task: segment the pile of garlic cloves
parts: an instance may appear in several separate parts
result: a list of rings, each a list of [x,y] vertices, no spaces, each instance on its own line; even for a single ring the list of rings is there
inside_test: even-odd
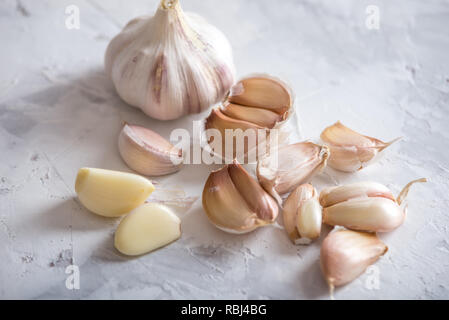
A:
[[[321,132],[320,141],[304,141],[288,144],[288,132],[286,124],[295,111],[293,90],[281,79],[265,74],[247,76],[235,83],[232,50],[227,38],[217,29],[195,14],[184,13],[178,0],[161,0],[155,14],[134,19],[110,42],[105,55],[105,68],[119,96],[130,105],[141,109],[146,115],[159,120],[172,120],[189,114],[201,112],[215,106],[204,120],[201,142],[204,149],[222,160],[223,168],[209,173],[202,192],[202,204],[205,216],[217,229],[234,234],[243,234],[276,224],[279,215],[282,219],[286,237],[294,244],[307,245],[321,238],[323,224],[334,227],[321,243],[320,264],[324,278],[331,290],[355,279],[387,252],[388,248],[378,237],[377,233],[393,231],[404,223],[407,213],[406,198],[411,186],[426,179],[410,181],[396,197],[384,184],[370,181],[327,187],[319,191],[313,179],[329,166],[333,169],[353,174],[372,164],[398,138],[388,142],[359,133],[338,121]],[[93,213],[108,218],[122,218],[115,232],[114,245],[120,253],[131,256],[141,255],[168,245],[181,237],[181,219],[168,207],[147,200],[156,187],[146,176],[156,177],[176,173],[183,168],[184,152],[153,130],[138,125],[125,123],[118,134],[118,151],[125,164],[137,174],[92,168],[79,168],[75,183],[75,191],[81,204]]]

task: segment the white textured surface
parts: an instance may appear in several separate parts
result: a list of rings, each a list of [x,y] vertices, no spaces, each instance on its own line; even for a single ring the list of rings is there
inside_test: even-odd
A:
[[[228,235],[214,228],[203,214],[200,201],[196,201],[190,210],[180,210],[184,236],[174,244],[149,255],[132,259],[121,256],[113,249],[113,233],[118,221],[98,217],[86,211],[76,200],[73,186],[78,167],[86,166],[128,171],[117,152],[116,139],[123,121],[144,125],[168,137],[171,128],[190,127],[190,121],[203,116],[164,123],[148,119],[144,114],[120,101],[103,72],[103,55],[109,39],[130,19],[137,15],[153,12],[158,1],[107,1],[5,0],[0,3],[0,155],[0,298],[241,298],[328,299],[327,289],[319,270],[319,242],[307,247],[292,246],[281,228],[270,227],[242,236]],[[385,184],[397,193],[410,179],[429,177],[431,182],[414,186],[409,197],[409,215],[405,224],[393,233],[380,235],[391,250],[376,264],[380,271],[380,290],[368,290],[365,275],[336,292],[336,299],[449,298],[449,194],[448,190],[449,168],[449,1],[310,1],[217,1],[186,0],[182,3],[185,9],[199,13],[222,30],[229,38],[234,48],[234,57],[239,76],[252,72],[267,72],[289,80],[296,93],[301,124],[305,137],[316,139],[324,127],[338,120],[359,131],[386,140],[403,135],[403,140],[390,148],[378,163],[354,175],[340,174],[329,170],[314,181],[319,190],[323,185],[372,179]],[[159,190],[153,197],[199,197],[211,166],[189,166],[177,174],[159,180]],[[81,290],[70,291],[65,288],[65,268],[72,260],[81,270]],[[65,5],[77,4],[81,11],[81,30],[65,29]],[[365,9],[370,3],[380,7],[380,30],[367,30]]]

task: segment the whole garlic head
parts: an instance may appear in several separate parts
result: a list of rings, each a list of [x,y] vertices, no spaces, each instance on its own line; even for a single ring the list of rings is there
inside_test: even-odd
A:
[[[129,104],[138,108],[151,117],[161,120],[169,120],[193,113],[198,113],[223,100],[234,81],[234,70],[231,47],[227,39],[220,31],[196,14],[184,13],[181,8],[178,0],[162,0],[160,6],[153,17],[140,17],[130,21],[121,32],[110,43],[105,54],[105,68],[107,73],[111,78],[120,97]]]

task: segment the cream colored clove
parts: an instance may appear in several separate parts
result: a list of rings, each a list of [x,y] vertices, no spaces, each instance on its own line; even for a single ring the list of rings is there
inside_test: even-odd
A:
[[[347,127],[340,122],[338,122],[327,128],[321,133],[321,140],[330,147],[331,154],[328,163],[329,166],[337,170],[348,172],[353,172],[361,169],[367,166],[379,153],[401,138],[398,138],[390,142],[384,142],[378,139],[362,135]]]
[[[152,183],[147,179],[135,174],[94,168],[81,168],[78,173],[75,185],[75,190],[81,203],[92,212],[105,217],[117,217],[128,213],[135,208],[143,204],[148,197],[155,189]]]
[[[349,229],[376,232],[389,232],[399,227],[404,222],[406,215],[406,209],[401,205],[408,191],[413,184],[419,182],[426,182],[426,179],[418,179],[407,184],[401,192],[399,197],[396,200],[386,186],[376,183],[370,182],[365,182],[336,187],[329,188],[322,191],[320,197],[320,202],[323,207],[323,220],[325,224],[343,226]]]
[[[151,203],[146,203],[130,212],[120,223],[115,233],[114,244],[117,250],[126,255],[133,256],[141,255],[155,250],[173,242],[180,238],[181,234],[181,220],[167,207],[159,204]]]
[[[286,200],[283,206],[283,216],[284,226],[287,233],[292,242],[296,244],[308,244],[319,237],[321,232],[322,218],[322,210],[318,198],[318,194],[315,188],[310,184],[304,184],[297,187],[289,196]]]
[[[331,232],[323,241],[321,248],[320,255],[320,264],[325,279],[329,286],[331,293],[333,299],[333,288],[344,285],[352,281],[362,274],[367,268],[374,263],[383,255],[388,251],[388,247],[374,234],[370,233],[339,229]]]
[[[125,124],[119,136],[118,145],[120,154],[128,166],[132,169],[141,174],[149,176],[160,176],[176,172],[181,168],[183,159],[182,154],[182,150],[176,148],[169,142],[158,134],[148,129],[138,126]]]
[[[210,221],[217,227],[222,230],[231,233],[244,233],[252,231],[257,228],[268,225],[273,223],[278,215],[279,209],[275,200],[267,193],[263,189],[236,160],[233,163],[225,166],[221,169],[211,173],[205,184],[202,197],[203,208]]]
[[[281,195],[289,192],[302,183],[309,182],[313,176],[325,167],[330,153],[328,147],[315,144],[311,142],[301,142],[299,143],[283,146],[277,149],[274,153],[266,155],[259,160],[257,164],[257,176],[260,183],[266,191],[274,197],[280,203],[282,203]]]

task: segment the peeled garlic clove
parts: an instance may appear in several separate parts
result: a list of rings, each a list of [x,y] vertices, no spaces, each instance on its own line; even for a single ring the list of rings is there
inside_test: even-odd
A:
[[[175,148],[172,144],[156,133],[148,129],[138,126],[125,124],[120,134],[118,143],[119,151],[123,159],[130,168],[141,174],[149,176],[160,176],[173,173],[179,170],[182,164],[182,150]]]
[[[248,107],[230,103],[221,109],[222,113],[232,118],[252,123],[261,126],[261,127],[272,128],[279,122],[283,120],[283,116],[279,114],[269,110],[260,108]]]
[[[344,285],[354,280],[364,272],[366,268],[374,263],[383,255],[388,251],[388,247],[372,233],[359,232],[347,230],[338,230],[330,233],[324,240],[321,247],[320,258],[321,269],[326,280],[331,290],[335,287]]]
[[[147,253],[162,247],[175,241],[181,237],[181,221],[173,212],[163,205],[152,203],[147,203],[135,209],[125,217],[120,223],[115,233],[114,244],[117,250],[126,255],[135,256]]]
[[[315,174],[325,167],[329,154],[329,150],[326,146],[322,146],[309,142],[303,142],[284,146],[278,148],[273,154],[268,154],[258,161],[257,168],[257,176],[259,181],[263,188],[281,203],[280,195],[287,193],[299,185],[310,180]]]
[[[345,126],[342,123],[338,122],[327,128],[321,133],[321,139],[330,147],[331,155],[328,162],[330,167],[341,171],[350,172],[356,171],[361,169],[367,165],[369,161],[373,159],[377,154],[399,139],[396,139],[387,143],[372,137],[362,135]]]
[[[105,57],[105,68],[107,73],[111,78],[120,97],[129,104],[139,108],[148,115],[159,120],[166,120],[175,119],[191,113],[198,113],[223,100],[234,82],[234,69],[231,46],[223,33],[197,15],[183,12],[178,0],[162,0],[154,16],[135,19],[126,26],[109,44]]]
[[[91,168],[81,168],[78,173],[75,185],[75,190],[81,203],[92,212],[105,217],[117,217],[125,214],[142,204],[155,189],[150,181],[140,176],[134,174],[108,170]]]
[[[303,184],[296,188],[289,196],[286,200],[283,207],[283,216],[284,226],[291,240],[296,244],[308,244],[313,240],[319,237],[321,231],[322,219],[322,213],[315,188],[309,184]]]
[[[394,201],[380,197],[371,197],[367,198],[352,199],[327,207],[323,208],[323,220],[325,224],[343,226],[349,229],[376,232],[388,232],[394,230],[402,224],[405,218],[405,213],[399,205]]]
[[[395,201],[395,198],[390,190],[385,186],[379,183],[373,182],[359,182],[346,185],[334,187],[330,187],[325,189],[321,191],[320,196],[320,203],[323,207],[327,207],[350,199],[360,198],[375,197],[383,197]]]
[[[278,206],[275,200],[263,190],[257,182],[248,173],[241,165],[234,161],[233,163],[225,166],[221,169],[211,173],[205,184],[202,199],[204,210],[210,221],[221,230],[232,233],[244,233],[249,232],[259,227],[273,223],[278,215]]]
[[[284,114],[289,109],[292,104],[292,96],[289,88],[283,83],[276,79],[264,76],[265,77],[252,77],[244,79],[240,81],[232,87],[227,100],[231,103],[252,107],[262,108],[270,110],[280,114]]]

